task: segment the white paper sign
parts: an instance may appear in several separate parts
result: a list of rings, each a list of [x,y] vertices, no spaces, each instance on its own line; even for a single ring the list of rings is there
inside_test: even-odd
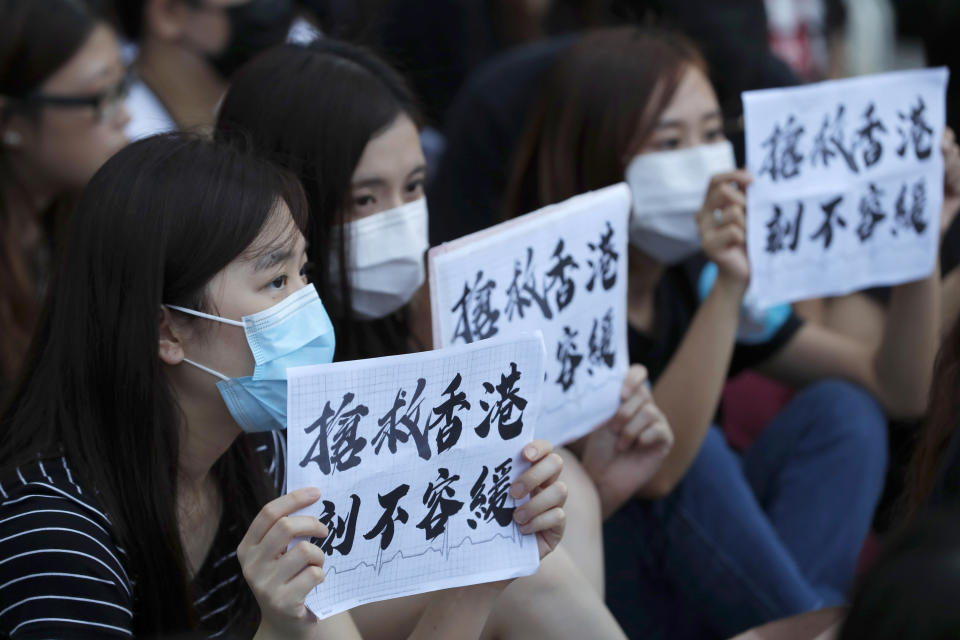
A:
[[[435,248],[428,253],[434,345],[440,346],[469,343],[495,336],[515,335],[523,331],[542,330],[547,351],[546,383],[539,436],[560,445],[584,435],[616,413],[622,381],[628,368],[626,298],[628,221],[631,202],[629,188],[620,184],[582,195]]]
[[[317,517],[331,529],[328,538],[314,541],[326,552],[326,580],[311,592],[305,603],[321,619],[365,603],[446,588],[529,575],[540,565],[535,536],[521,534],[511,517],[517,503],[508,493],[510,483],[530,465],[521,459],[522,448],[532,440],[541,407],[544,354],[541,334],[530,334],[423,353],[288,369],[287,485],[290,491],[307,485],[321,488],[321,501],[301,513]]]
[[[747,242],[751,271],[749,298],[760,308],[812,297],[842,295],[871,286],[898,284],[926,277],[932,272],[936,260],[943,193],[943,159],[940,145],[945,123],[945,94],[948,72],[944,68],[881,74],[791,88],[745,92],[743,98],[746,129],[746,161],[755,181],[747,190]]]

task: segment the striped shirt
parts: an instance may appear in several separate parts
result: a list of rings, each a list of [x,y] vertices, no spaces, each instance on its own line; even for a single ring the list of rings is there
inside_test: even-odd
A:
[[[132,596],[135,577],[128,575],[126,553],[113,538],[111,521],[90,490],[79,485],[67,459],[60,457],[23,465],[0,481],[0,637],[21,638],[128,638],[133,636]],[[204,563],[193,581],[194,601],[203,632],[210,638],[226,637],[233,621],[243,613],[235,606],[244,582],[235,549],[245,532],[237,523],[222,523]],[[282,434],[275,432],[258,436],[257,449],[279,493],[284,489],[285,440]]]

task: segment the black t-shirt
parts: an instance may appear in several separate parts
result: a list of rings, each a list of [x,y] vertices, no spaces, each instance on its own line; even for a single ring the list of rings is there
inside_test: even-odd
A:
[[[477,0],[405,0],[401,2],[381,3],[380,49],[385,53],[396,68],[403,70],[415,89],[428,121],[434,124],[440,124],[464,79],[477,66],[504,47],[498,36],[491,3]]]
[[[654,329],[652,333],[643,333],[630,326],[628,333],[628,342],[631,363],[643,364],[648,370],[651,381],[656,381],[666,368],[679,347],[692,322],[700,303],[698,292],[698,282],[707,259],[700,254],[690,259],[667,269],[656,290]],[[757,366],[768,360],[790,341],[803,324],[802,320],[792,312],[789,317],[768,341],[755,344],[736,343],[727,377]]]
[[[574,41],[574,37],[561,37],[510,50],[488,62],[476,71],[462,89],[449,113],[445,127],[446,147],[435,177],[428,186],[430,242],[434,246],[486,228],[500,221],[504,207],[503,201],[512,170],[515,151],[536,100],[543,79],[557,57]]]

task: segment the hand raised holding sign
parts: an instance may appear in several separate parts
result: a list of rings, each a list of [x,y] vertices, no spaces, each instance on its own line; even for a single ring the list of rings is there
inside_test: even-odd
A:
[[[668,421],[657,406],[647,383],[647,371],[642,365],[634,365],[629,370],[622,387],[620,409],[614,417],[587,437],[582,453],[584,467],[593,479],[599,492],[604,517],[611,515],[649,481],[656,474],[673,445],[674,436]]]
[[[327,537],[328,528],[313,517],[288,515],[315,503],[321,496],[317,488],[303,488],[275,499],[263,507],[252,523],[237,549],[237,556],[245,578],[259,604],[262,617],[258,637],[283,637],[288,638],[309,637],[318,620],[304,605],[307,594],[324,580],[324,554],[317,545],[305,540],[287,550],[289,543],[297,537],[314,538]]]
[[[672,434],[668,423],[654,401],[648,381],[648,371],[641,365],[632,365],[626,376],[621,393],[622,404],[620,410],[608,423],[612,430],[619,433],[617,445],[618,451],[624,452],[636,447],[645,447],[665,445],[667,450],[672,442]]]
[[[747,194],[751,214],[747,228],[751,275],[748,296],[759,309],[812,298],[840,296],[874,286],[898,285],[923,279],[935,269],[939,227],[937,217],[947,223],[960,202],[949,203],[952,186],[943,183],[960,170],[952,170],[953,139],[945,130],[945,103],[948,69],[942,68],[887,73],[781,89],[752,90],[743,94],[746,135],[746,165],[756,179]]]
[[[729,278],[745,288],[750,276],[750,269],[746,251],[746,198],[743,191],[753,179],[745,169],[715,175],[712,179],[708,188],[703,205],[697,215],[697,221],[704,252],[719,267],[720,277]]]
[[[515,499],[521,499],[528,495],[532,496],[529,501],[515,510],[514,519],[520,527],[520,531],[525,534],[536,533],[541,560],[550,553],[559,543],[563,535],[566,517],[563,509],[567,496],[567,486],[558,479],[563,467],[563,459],[553,451],[553,446],[545,440],[536,440],[524,447],[523,456],[532,466],[512,484],[510,492]]]

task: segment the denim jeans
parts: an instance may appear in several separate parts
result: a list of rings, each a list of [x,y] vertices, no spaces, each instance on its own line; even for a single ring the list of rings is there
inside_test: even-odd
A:
[[[711,427],[691,468],[668,497],[655,501],[632,500],[608,520],[604,528],[608,604],[631,638],[724,638],[769,621],[843,602],[853,579],[858,556],[882,490],[887,457],[886,418],[875,400],[864,391],[845,382],[825,381],[805,388],[769,423],[755,443],[742,456],[731,449],[719,428]]]

